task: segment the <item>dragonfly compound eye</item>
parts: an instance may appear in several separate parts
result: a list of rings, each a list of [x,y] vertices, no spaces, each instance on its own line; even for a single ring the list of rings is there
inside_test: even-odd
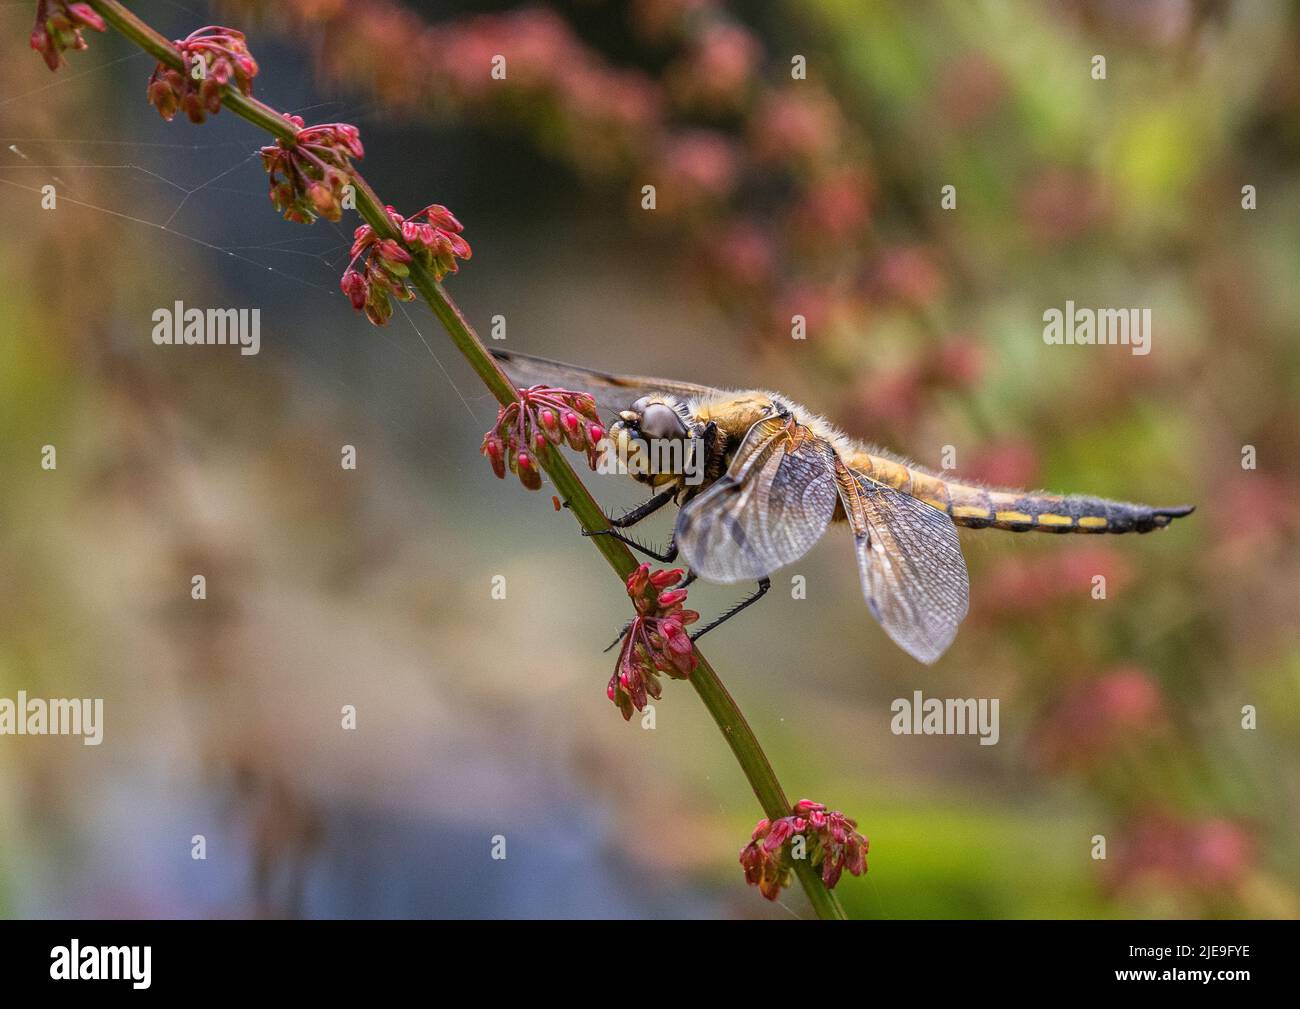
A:
[[[680,439],[686,437],[686,428],[678,414],[670,407],[661,403],[655,403],[647,406],[640,416],[639,427],[642,434],[645,438],[665,439]]]

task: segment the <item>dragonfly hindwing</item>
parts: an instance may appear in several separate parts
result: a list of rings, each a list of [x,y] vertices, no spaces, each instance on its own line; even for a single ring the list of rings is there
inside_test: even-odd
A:
[[[891,487],[840,466],[839,491],[853,531],[862,588],[870,611],[894,642],[923,663],[933,663],[947,650],[968,610],[969,590],[968,576],[956,528],[950,517],[943,511]]]

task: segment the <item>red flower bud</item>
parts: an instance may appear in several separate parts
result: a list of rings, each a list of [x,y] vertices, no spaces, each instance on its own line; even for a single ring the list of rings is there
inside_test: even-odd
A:
[[[105,31],[107,26],[103,18],[86,3],[73,3],[68,5],[68,13],[73,21],[85,27],[101,32]]]
[[[520,451],[516,457],[517,473],[522,484],[529,490],[539,490],[541,485],[541,474],[531,456],[526,452]]]
[[[655,572],[650,577],[650,584],[659,589],[665,588],[675,584],[684,576],[684,569],[680,568],[666,570],[660,570]]]
[[[308,188],[307,195],[317,213],[333,221],[341,220],[341,207],[330,188],[319,182],[312,182]]]
[[[365,278],[354,269],[349,268],[343,275],[340,286],[342,290],[348,297],[354,309],[361,310],[364,306],[369,295],[369,285]]]
[[[673,589],[659,593],[658,602],[660,607],[666,609],[686,599],[688,592],[684,589]]]
[[[504,447],[500,438],[490,431],[484,440],[481,450],[488,459],[496,476],[503,479],[505,475],[505,466]]]

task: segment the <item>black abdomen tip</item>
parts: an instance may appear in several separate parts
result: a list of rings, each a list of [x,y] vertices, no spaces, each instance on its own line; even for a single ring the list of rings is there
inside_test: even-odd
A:
[[[1183,517],[1192,513],[1195,509],[1195,505],[1187,505],[1164,508],[1153,508],[1137,515],[1133,527],[1138,533],[1147,532],[1168,526],[1173,519]]]

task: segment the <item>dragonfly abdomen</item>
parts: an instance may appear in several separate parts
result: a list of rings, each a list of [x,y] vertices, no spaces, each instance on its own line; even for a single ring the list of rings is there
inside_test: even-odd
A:
[[[849,464],[867,477],[909,494],[947,513],[957,525],[972,528],[994,528],[1012,531],[1037,531],[1057,533],[1144,533],[1167,526],[1173,519],[1187,515],[1193,510],[1192,506],[1161,508],[1083,496],[1065,496],[1010,490],[997,490],[948,480],[886,457],[864,454],[854,458]]]
[[[948,483],[946,487],[948,493],[947,502],[930,501],[937,507],[945,507],[956,524],[974,528],[995,528],[1012,531],[1036,531],[1058,533],[1145,533],[1167,526],[1173,519],[1191,513],[1192,507],[1159,508],[1092,497],[1037,494],[1015,491],[997,491],[971,485]]]

